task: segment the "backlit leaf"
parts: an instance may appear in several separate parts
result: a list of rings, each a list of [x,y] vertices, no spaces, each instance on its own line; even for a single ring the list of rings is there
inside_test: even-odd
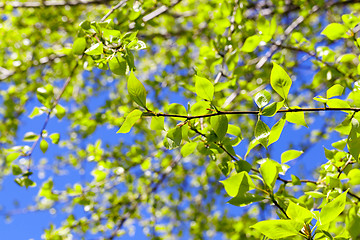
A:
[[[142,113],[140,110],[136,109],[134,110],[128,114],[124,122],[120,128],[117,132],[118,133],[128,133],[131,129],[132,127],[135,123],[141,117]]]
[[[132,100],[136,102],[139,105],[144,108],[146,108],[146,91],[144,86],[143,85],[136,77],[133,73],[132,70],[128,78],[127,86],[128,92]]]
[[[271,72],[270,81],[272,87],[283,99],[287,99],[288,94],[291,86],[292,85],[292,81],[291,79],[283,68],[274,62],[273,64],[273,68]]]
[[[214,87],[212,83],[207,79],[202,77],[196,76],[195,77],[195,90],[197,95],[201,98],[206,100],[211,101],[213,100],[214,92]]]

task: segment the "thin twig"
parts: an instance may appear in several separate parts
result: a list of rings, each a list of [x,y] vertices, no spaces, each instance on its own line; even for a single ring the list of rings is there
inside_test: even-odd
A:
[[[118,4],[111,8],[111,9],[101,20],[101,22],[103,22],[117,9],[122,7],[126,4],[127,0],[123,0],[118,3]]]
[[[50,7],[54,7],[73,6],[82,5],[101,4],[106,3],[112,1],[110,0],[71,0],[63,1],[57,0],[55,1],[44,1],[32,2],[30,1],[26,2],[12,1],[8,1],[5,3],[0,3],[0,8],[4,8],[8,5],[13,7],[14,8],[31,8]]]
[[[252,111],[248,111],[219,111],[214,113],[201,115],[192,115],[194,116],[185,115],[169,114],[163,113],[145,112],[144,111],[143,116],[155,117],[153,116],[171,117],[174,117],[183,118],[187,120],[202,118],[204,118],[221,115],[257,115],[261,114],[261,112],[256,110]],[[343,111],[360,112],[360,108],[291,108],[287,109],[282,109],[277,111],[277,113],[298,112],[313,112],[334,111]]]

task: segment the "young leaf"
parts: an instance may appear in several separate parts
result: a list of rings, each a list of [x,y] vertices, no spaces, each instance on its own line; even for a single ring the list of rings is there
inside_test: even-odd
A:
[[[40,148],[43,153],[47,153],[46,152],[48,148],[48,144],[46,140],[44,139],[43,138],[40,142]]]
[[[136,102],[139,105],[144,108],[146,108],[146,91],[144,86],[143,85],[136,77],[133,73],[132,71],[131,71],[127,84],[128,92],[132,100]]]
[[[280,101],[282,102],[274,102],[270,104],[263,109],[262,108],[261,115],[263,115],[269,117],[271,117],[275,115],[279,109],[283,107],[284,103],[284,101]]]
[[[277,141],[279,138],[283,129],[285,122],[286,122],[284,117],[283,117],[273,126],[270,132],[269,140],[268,145],[269,145]]]
[[[345,192],[341,194],[329,203],[328,203],[321,209],[320,216],[320,223],[321,225],[325,225],[331,222],[342,213],[345,207],[346,201],[346,197],[348,190],[345,191]]]
[[[301,125],[307,127],[308,127],[305,121],[305,119],[304,112],[287,112],[286,115],[286,119],[287,121],[292,123]],[[292,107],[292,109],[301,109],[298,107]]]
[[[10,163],[17,159],[21,154],[22,153],[17,152],[13,152],[9,154],[6,156],[6,162],[9,163]]]
[[[93,45],[84,52],[88,55],[94,56],[97,55],[101,55],[103,52],[103,43],[97,43]]]
[[[182,105],[177,103],[172,103],[168,108],[168,113],[170,114],[181,115],[185,115],[186,117],[187,113],[186,108]],[[174,119],[179,121],[179,120],[181,121],[185,119],[183,118],[173,117]]]
[[[314,218],[314,216],[311,211],[301,206],[296,204],[291,201],[289,201],[289,204],[287,209],[286,212],[290,219],[300,222],[307,223],[312,219]]]
[[[153,118],[152,116],[150,127],[153,130],[164,130],[164,122],[165,118],[161,116],[157,117],[158,116],[154,116]]]
[[[131,129],[132,127],[135,123],[141,117],[142,113],[140,110],[136,109],[134,110],[128,114],[124,122],[121,127],[117,132],[118,133],[128,133]]]
[[[256,103],[259,108],[262,108],[268,104],[271,99],[271,95],[268,91],[264,90],[263,90],[259,91],[259,92],[255,94],[254,99]]]
[[[253,52],[258,46],[261,41],[261,37],[257,35],[253,35],[253,36],[248,37],[245,41],[241,49],[241,51],[246,52]]]
[[[86,39],[84,38],[79,38],[75,40],[73,46],[72,50],[75,55],[81,55],[83,54],[86,47]]]
[[[54,133],[49,136],[49,137],[52,141],[53,144],[58,144],[60,139],[60,134],[58,133]]]
[[[212,83],[207,79],[196,75],[195,78],[195,90],[197,95],[202,98],[206,100],[211,101],[213,100],[214,92],[214,87]]]
[[[352,169],[348,172],[347,176],[349,177],[349,183],[353,185],[360,185],[360,169]]]
[[[249,144],[247,151],[245,155],[245,160],[248,154],[249,154],[251,150],[259,144],[261,143],[259,142],[256,138],[252,140]]]
[[[164,145],[167,144],[167,146],[166,147],[170,149],[180,146],[182,139],[182,128],[177,126],[176,127],[169,130],[164,140]]]
[[[260,201],[264,199],[262,196],[249,193],[248,192],[250,189],[254,184],[249,176],[246,172],[239,173],[243,175],[242,179],[240,180],[240,184],[238,192],[236,196],[227,202],[229,203],[236,206],[244,206],[250,204],[250,203]]]
[[[283,68],[274,62],[273,64],[273,68],[271,72],[270,81],[272,87],[283,99],[287,99],[290,87],[291,87],[292,81],[291,79]]]
[[[269,137],[270,133],[270,129],[269,128],[263,121],[259,120],[257,121],[255,128],[255,137],[260,143],[260,144],[266,148],[267,148],[268,144]]]
[[[328,25],[327,25],[325,29],[321,32],[321,34],[326,36],[327,37],[331,40],[334,40],[339,39],[344,37],[347,38],[347,37],[346,33],[348,29],[343,25],[339,23],[332,23]]]
[[[292,160],[297,158],[304,153],[302,152],[304,151],[293,150],[289,150],[282,153],[281,158],[281,163],[285,163]]]
[[[331,108],[350,108],[350,106],[346,101],[339,99],[329,99],[327,102],[328,107]],[[345,110],[344,110],[344,112],[350,112]]]
[[[24,141],[31,141],[29,142],[33,141],[36,141],[38,138],[40,136],[33,132],[28,132],[26,133],[25,134],[23,140]]]
[[[18,175],[22,174],[22,169],[17,165],[12,165],[12,174],[14,175]]]
[[[109,62],[109,66],[111,71],[115,74],[124,76],[126,72],[126,68],[127,66],[126,62],[123,58],[117,57],[113,57]]]
[[[241,172],[231,176],[225,180],[221,181],[220,181],[224,186],[225,190],[229,196],[234,197],[237,195],[238,195],[239,191],[241,190],[246,192],[254,188],[255,188],[255,186],[247,172],[243,171],[244,172]],[[246,183],[247,184],[243,183],[243,178],[245,178],[247,179]]]
[[[58,103],[55,107],[55,113],[56,117],[60,120],[61,119],[66,115],[66,111],[64,107],[59,104]]]
[[[277,178],[278,176],[278,163],[272,160],[267,159],[260,167],[260,172],[263,178],[265,184],[271,189],[273,189],[274,186]]]
[[[186,144],[182,146],[181,150],[181,154],[184,158],[185,157],[191,154],[196,148],[198,143],[196,142],[190,142],[186,143]]]
[[[334,85],[330,88],[329,88],[326,93],[327,98],[329,98],[337,96],[341,96],[344,90],[344,87],[339,84],[336,84]]]
[[[356,162],[359,158],[360,150],[359,145],[360,147],[360,126],[359,121],[353,118],[351,121],[352,125],[347,141],[347,144],[350,154],[355,158]]]
[[[227,132],[228,128],[228,120],[226,115],[218,115],[210,118],[211,127],[212,127],[218,137],[220,141],[224,138]]]
[[[296,221],[292,220],[267,220],[256,223],[256,224],[251,226],[251,228],[253,228],[265,235],[267,237],[273,239],[278,239],[293,236],[298,235],[303,226],[303,223],[301,222]]]

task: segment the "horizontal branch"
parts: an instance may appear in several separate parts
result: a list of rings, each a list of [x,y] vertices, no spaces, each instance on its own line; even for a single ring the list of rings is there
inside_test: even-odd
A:
[[[99,4],[103,4],[111,1],[109,0],[73,0],[63,1],[57,0],[55,1],[46,1],[30,2],[10,1],[9,1],[5,3],[0,3],[0,8],[4,8],[8,5],[13,7],[14,8],[32,8],[49,7],[54,6],[52,7],[72,6],[82,5]]]
[[[257,115],[262,113],[259,111],[218,111],[218,112],[210,114],[198,115],[190,116],[186,115],[168,114],[164,113],[144,112],[143,116],[149,116],[154,117],[152,116],[172,117],[183,118],[187,120],[202,118],[204,118],[221,115]],[[277,113],[298,112],[313,112],[334,111],[345,111],[356,112],[360,112],[360,108],[329,108],[325,107],[327,108],[302,108],[290,109],[292,108],[279,110],[278,109]]]

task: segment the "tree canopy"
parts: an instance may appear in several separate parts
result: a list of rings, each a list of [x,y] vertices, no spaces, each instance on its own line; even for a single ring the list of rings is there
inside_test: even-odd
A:
[[[116,239],[132,237],[137,232],[142,232],[142,237],[152,239],[208,239],[360,239],[360,174],[359,165],[360,143],[360,59],[359,16],[360,4],[357,0],[309,1],[261,0],[257,1],[149,0],[38,0],[32,1],[3,1],[0,5],[0,146],[0,177],[21,199],[21,192],[31,193],[24,211],[46,211],[59,216],[44,229],[42,239]],[[0,201],[2,216],[17,218],[16,207],[12,208]],[[320,152],[311,150],[317,143],[324,145]]]

